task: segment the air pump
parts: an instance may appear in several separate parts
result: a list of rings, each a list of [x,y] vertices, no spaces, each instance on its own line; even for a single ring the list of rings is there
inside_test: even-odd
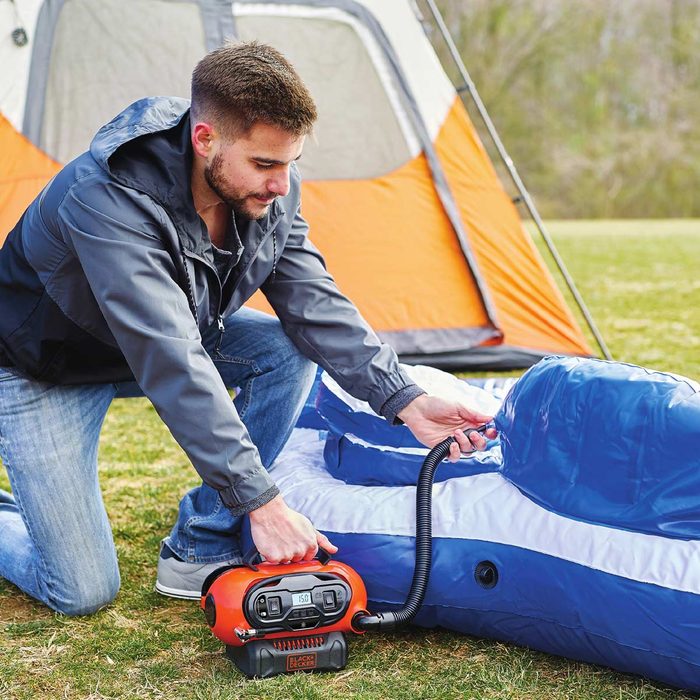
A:
[[[398,610],[372,613],[367,610],[367,595],[364,583],[355,570],[321,550],[315,560],[279,565],[260,563],[256,550],[245,557],[242,565],[222,567],[208,576],[202,588],[201,605],[213,634],[226,644],[226,654],[247,677],[267,677],[295,671],[328,671],[343,669],[348,661],[346,633],[362,634],[374,630],[390,630],[410,622],[421,607],[429,580],[432,556],[432,486],[436,469],[447,456],[454,438],[449,437],[431,449],[425,458],[418,477],[416,497],[416,558],[412,582],[405,604]],[[476,430],[483,434],[490,425]]]

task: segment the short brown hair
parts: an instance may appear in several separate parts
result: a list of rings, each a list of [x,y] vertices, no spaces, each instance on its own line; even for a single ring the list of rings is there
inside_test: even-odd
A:
[[[308,90],[288,60],[278,51],[270,46],[253,41],[242,43],[228,43],[206,55],[196,66],[192,74],[191,93],[192,99],[191,110],[193,121],[210,120],[227,136],[236,136],[248,132],[257,121],[279,127],[297,136],[309,134],[317,116],[316,106]]]

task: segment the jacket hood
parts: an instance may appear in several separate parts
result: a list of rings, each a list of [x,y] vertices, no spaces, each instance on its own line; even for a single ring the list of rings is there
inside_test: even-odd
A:
[[[91,142],[90,151],[93,157],[104,169],[109,171],[108,161],[114,152],[124,144],[137,138],[147,135],[167,130],[177,125],[188,112],[190,104],[188,99],[172,97],[147,97],[139,100],[130,105],[99,130]]]
[[[148,97],[133,103],[98,131],[90,145],[90,153],[99,166],[118,182],[148,195],[164,207],[176,223],[186,246],[196,252],[202,241],[201,229],[203,224],[196,211],[191,193],[191,170],[193,157],[190,137],[189,100],[172,97]]]

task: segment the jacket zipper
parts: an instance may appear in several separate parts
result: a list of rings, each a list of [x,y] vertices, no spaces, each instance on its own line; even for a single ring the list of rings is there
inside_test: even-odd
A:
[[[223,339],[225,328],[221,311],[221,303],[223,295],[223,287],[217,273],[216,268],[205,259],[190,251],[187,251],[181,243],[181,248],[188,287],[188,297],[192,312],[198,325],[198,318],[191,278],[187,269],[186,259],[188,256],[202,263],[212,271],[217,281],[218,290],[217,309],[217,325],[219,332],[219,337],[214,351],[218,351]],[[285,212],[282,212],[272,221],[257,248],[259,250],[270,235],[274,235],[276,226],[283,217]],[[241,283],[253,262],[257,256],[253,255],[243,271],[241,273],[237,282],[232,291],[232,297]],[[276,271],[276,245],[273,245],[273,275]],[[274,237],[272,242],[275,243]]]
[[[219,334],[219,336],[215,347],[214,354],[219,354],[220,349],[223,339],[225,331],[225,326],[220,312],[217,318],[217,323]]]
[[[222,286],[218,276],[218,273],[215,267],[204,258],[192,252],[187,250],[183,247],[182,249],[184,262],[186,266],[186,258],[188,257],[201,263],[207,267],[212,272],[214,277],[217,281],[218,294],[217,313],[220,312],[220,308],[222,293]],[[190,295],[194,300],[194,293],[192,287],[192,283],[186,267],[186,274],[189,286],[190,286]]]
[[[261,240],[258,246],[258,251],[262,246],[270,235],[274,235],[275,229],[277,225],[284,215],[283,211],[272,221],[267,231]],[[257,256],[253,255],[243,271],[241,273],[232,291],[232,296],[233,296],[253,263]],[[276,272],[275,250],[276,244],[273,248],[273,272]]]
[[[187,265],[187,256],[183,245],[180,241],[180,247],[187,286],[187,296],[191,311],[197,325],[199,327],[196,302],[192,282]]]

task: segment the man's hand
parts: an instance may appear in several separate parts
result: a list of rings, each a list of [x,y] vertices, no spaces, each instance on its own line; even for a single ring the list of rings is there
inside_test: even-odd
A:
[[[473,411],[459,403],[424,394],[416,398],[397,415],[406,424],[417,439],[428,447],[432,447],[451,435],[457,440],[450,448],[449,461],[454,462],[458,460],[461,452],[485,449],[486,439],[477,432],[470,432],[468,428],[477,428],[491,421],[493,417]],[[485,434],[487,438],[492,439],[497,435],[496,429],[489,429]]]
[[[295,562],[314,559],[319,546],[332,554],[339,550],[321,533],[315,530],[311,522],[303,515],[289,508],[280,494],[268,503],[250,512],[251,535],[259,553],[269,563]]]

